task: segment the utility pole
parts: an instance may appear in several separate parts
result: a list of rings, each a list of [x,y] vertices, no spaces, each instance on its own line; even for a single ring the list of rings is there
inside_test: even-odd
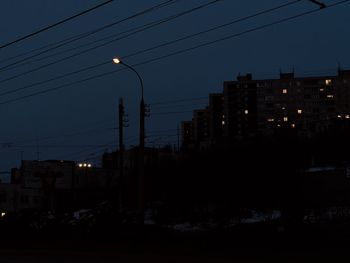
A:
[[[124,193],[124,145],[123,128],[128,126],[126,124],[127,120],[125,118],[125,110],[123,102],[123,98],[120,98],[119,101],[118,113],[119,117],[118,122],[119,120],[119,166],[118,164],[119,170],[119,174],[120,178],[119,183],[120,184],[119,189],[119,209],[121,210],[123,209]]]
[[[177,151],[179,154],[180,150],[180,133],[179,124],[177,127]]]
[[[113,61],[116,64],[121,64],[128,68],[136,74],[140,82],[141,90],[140,113],[140,118],[139,122],[140,126],[139,135],[139,147],[138,152],[139,154],[138,159],[139,165],[138,169],[139,175],[137,187],[138,192],[137,197],[137,207],[139,212],[140,218],[140,223],[142,223],[143,225],[144,219],[145,197],[144,174],[144,155],[145,133],[145,119],[146,113],[148,114],[149,110],[147,110],[144,101],[144,89],[142,77],[140,75],[135,69],[135,68],[129,65],[122,61],[118,58],[114,58]]]
[[[123,137],[124,118],[124,111],[123,98],[120,98],[119,101],[118,113],[119,117],[119,149],[120,153],[119,158],[119,167],[123,167],[123,154],[122,154],[124,150]],[[122,173],[123,168],[122,170],[121,168],[121,176],[123,172]]]
[[[139,142],[139,170],[138,187],[137,206],[139,210],[141,223],[143,224],[144,219],[145,197],[144,172],[144,154],[145,132],[145,106],[143,96],[143,91],[142,94],[140,104],[140,130],[139,137],[140,135]]]
[[[142,223],[143,225],[143,217],[145,206],[145,183],[144,166],[145,136],[146,138],[145,131],[145,119],[146,117],[150,117],[150,106],[144,103],[143,92],[142,93],[140,105],[140,131],[139,156],[139,170],[138,191],[138,210],[139,208],[141,215]]]

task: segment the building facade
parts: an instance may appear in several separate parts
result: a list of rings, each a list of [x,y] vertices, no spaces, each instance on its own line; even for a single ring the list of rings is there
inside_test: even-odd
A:
[[[222,94],[210,94],[208,108],[193,111],[192,128],[193,135],[192,139],[196,145],[209,141],[214,144],[222,139],[227,142],[259,137],[271,136],[283,130],[290,130],[301,136],[309,138],[328,130],[338,121],[350,119],[350,70],[339,70],[337,75],[302,77],[295,77],[294,73],[281,73],[279,78],[254,80],[252,74],[240,75],[233,81],[224,81]],[[185,140],[183,132],[183,142],[189,141],[188,135]],[[187,127],[191,127],[187,121]]]
[[[239,138],[259,135],[264,136],[272,135],[281,128],[295,129],[300,136],[311,137],[329,129],[337,119],[350,119],[350,71],[339,70],[338,75],[330,76],[295,77],[293,73],[281,73],[279,79],[273,79],[253,80],[251,73],[244,76],[238,76],[236,81],[224,82],[224,91],[225,115],[226,119],[225,128],[225,135],[229,138]]]

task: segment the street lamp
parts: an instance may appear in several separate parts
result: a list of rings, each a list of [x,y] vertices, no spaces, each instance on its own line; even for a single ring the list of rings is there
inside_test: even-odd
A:
[[[91,163],[83,162],[85,163],[80,163],[77,165],[80,171],[84,171],[84,175],[85,187],[89,186],[88,185],[88,170],[92,168],[92,164]],[[78,185],[80,184],[79,180],[77,181]],[[82,173],[79,173],[79,177],[80,175]]]
[[[142,152],[143,152],[144,147],[145,131],[144,123],[145,115],[144,93],[144,90],[143,81],[139,73],[131,66],[122,61],[122,60],[118,58],[114,58],[113,61],[116,64],[121,64],[133,71],[137,76],[140,82],[141,88],[141,92],[140,111],[140,130],[139,137],[140,135],[139,142],[139,146]],[[142,158],[143,160],[143,156],[142,154]]]
[[[114,58],[113,61],[116,64],[121,64],[125,66],[127,68],[133,71],[137,76],[140,82],[141,88],[140,114],[139,140],[139,171],[138,194],[138,205],[142,218],[142,222],[143,220],[144,202],[144,159],[145,125],[145,111],[144,94],[144,90],[143,81],[139,73],[131,66],[122,61],[120,58]]]
[[[118,58],[114,58],[113,61],[116,64],[121,64],[133,71],[138,77],[140,81],[141,87],[141,101],[143,101],[143,94],[144,92],[143,81],[139,73],[131,66],[125,63],[125,62]]]

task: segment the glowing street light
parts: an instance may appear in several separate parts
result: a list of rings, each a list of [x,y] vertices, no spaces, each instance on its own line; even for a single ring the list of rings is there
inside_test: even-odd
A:
[[[121,64],[133,71],[137,76],[139,79],[141,86],[141,101],[143,101],[143,92],[144,94],[143,89],[144,89],[143,85],[143,81],[139,73],[131,66],[127,64],[119,58],[117,57],[112,59],[115,64]]]
[[[120,64],[121,62],[122,61],[118,58],[113,58],[113,62],[116,64]]]
[[[143,222],[144,198],[144,155],[145,133],[145,111],[144,94],[144,90],[143,81],[139,73],[131,66],[127,64],[119,58],[117,57],[112,59],[115,64],[120,64],[125,66],[127,68],[134,72],[137,76],[140,82],[141,88],[140,114],[139,138],[139,185],[140,189],[138,191],[139,194],[138,199],[138,204],[140,211],[142,215],[142,220]]]
[[[92,168],[92,164],[91,163],[87,163],[86,162],[82,163],[79,163],[78,166],[80,168]]]

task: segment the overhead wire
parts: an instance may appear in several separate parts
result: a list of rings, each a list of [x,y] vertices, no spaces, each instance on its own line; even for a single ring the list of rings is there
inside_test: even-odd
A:
[[[78,49],[106,40],[113,38],[108,41],[80,52],[71,55],[64,58],[66,60],[97,49],[113,43],[115,42],[145,31],[152,28],[181,17],[199,10],[209,6],[223,0],[214,0],[209,2],[181,12],[167,17],[150,22],[140,26],[135,27],[113,35],[96,40],[74,47],[43,57],[34,60],[30,60],[26,62],[25,61],[31,58],[38,56],[37,54],[34,55],[23,60],[23,59],[19,60],[15,62],[0,68],[0,72],[11,70],[20,66],[23,66],[32,63],[37,62],[63,54]],[[61,60],[58,61],[61,62]]]
[[[29,38],[39,34],[43,32],[58,26],[69,21],[88,13],[93,11],[106,5],[114,1],[115,0],[109,0],[90,8],[79,13],[59,21],[55,23],[40,29],[36,31],[23,36],[4,44],[0,45],[0,50],[10,46],[14,44],[22,41]]]
[[[61,40],[57,42],[46,45],[38,49],[38,48],[31,51],[27,52],[5,59],[7,61],[18,57],[22,57],[24,54],[26,55],[39,50],[49,47],[48,49],[37,54],[41,55],[48,52],[58,48],[74,42],[82,39],[97,33],[126,21],[130,20],[148,13],[170,5],[179,1],[181,0],[168,0],[156,5],[148,8],[137,13],[127,17],[108,24],[93,30],[83,33],[80,34],[76,36],[70,37],[62,41],[63,40]],[[38,55],[33,55],[28,58],[29,59],[36,56]],[[26,58],[21,58],[21,62],[22,61],[26,60]],[[1,60],[0,63],[4,62],[4,60]]]
[[[91,149],[86,149],[76,152],[66,155],[65,154],[65,158],[72,159],[82,159],[78,157],[84,156],[84,157],[88,155],[96,154],[102,151],[106,151],[110,148],[112,143],[115,143],[114,142],[108,143],[107,142],[108,147],[107,148],[103,147],[97,147],[97,149],[102,148],[104,149],[96,151],[96,149],[92,152],[91,153]],[[90,154],[86,154],[87,151]]]
[[[290,18],[294,18],[293,19],[297,17],[299,17],[302,15],[298,15],[284,19],[278,21],[282,21],[284,22],[292,19]],[[350,1],[348,0],[344,1],[338,2],[336,3],[337,5],[343,3]],[[308,13],[306,14],[314,13],[316,10],[307,12],[303,13],[305,14]],[[264,28],[268,26],[265,25],[263,26],[257,28]],[[277,23],[275,22],[273,23],[271,24],[273,24]],[[249,32],[253,32],[251,31],[249,30]],[[202,45],[199,46],[202,47],[203,43]],[[222,41],[224,40],[219,40]],[[187,50],[189,49],[184,49]],[[206,42],[208,43],[210,42]],[[212,43],[211,41],[210,43]],[[206,44],[208,45],[210,44]]]
[[[186,110],[188,111],[183,111],[167,112],[158,112],[152,113],[152,116],[162,115],[166,115],[179,114],[193,112],[193,110]]]
[[[185,102],[190,102],[197,101],[208,100],[208,97],[197,97],[195,98],[187,98],[174,100],[162,101],[158,101],[150,103],[153,105],[162,105],[175,104]]]
[[[18,144],[29,143],[34,141],[38,142],[42,141],[46,141],[54,139],[64,138],[69,137],[73,137],[85,135],[90,134],[94,135],[97,133],[106,132],[110,132],[118,129],[116,128],[100,128],[98,129],[92,129],[84,131],[68,133],[66,134],[62,134],[54,136],[49,136],[42,138],[34,140],[27,140],[19,141],[11,143],[12,144]]]
[[[4,83],[23,76],[37,71],[51,66],[81,55],[85,54],[89,52],[105,46],[126,38],[133,35],[162,24],[185,15],[201,9],[208,6],[223,0],[214,0],[210,2],[185,11],[170,17],[157,22],[153,23],[150,25],[142,28],[120,37],[98,45],[84,50],[62,58],[56,60],[46,64],[37,67],[20,73],[4,79],[0,80],[0,83]],[[6,66],[5,69],[3,66],[3,70],[6,70]],[[105,63],[101,63],[101,65],[105,64],[106,62]],[[47,56],[50,57],[52,56]]]
[[[329,5],[325,8],[321,9],[315,9],[285,18],[276,21],[252,28],[247,30],[214,40],[206,42],[187,48],[183,49],[161,56],[154,58],[132,65],[133,67],[137,67],[143,65],[151,63],[167,58],[177,55],[185,53],[221,42],[240,36],[279,24],[298,18],[318,12],[325,10],[350,1],[350,0],[344,0],[333,4]],[[35,92],[30,94],[0,102],[0,106],[6,104],[25,99],[31,97],[68,87],[95,79],[96,79],[119,72],[126,69],[122,68],[117,70],[106,72],[83,79],[72,82],[48,89]]]
[[[145,49],[137,51],[122,57],[122,59],[128,58],[134,56],[162,47],[169,45],[197,36],[201,34],[207,33],[217,29],[255,17],[270,12],[277,10],[296,3],[301,0],[297,0],[295,1],[289,2],[282,5],[279,5],[259,12],[245,17],[240,18],[218,26],[193,34],[170,41]],[[0,96],[11,94],[16,92],[44,84],[70,76],[89,70],[103,66],[111,63],[109,59],[108,61],[103,62],[83,68],[72,72],[57,76],[47,80],[41,81],[27,85],[26,86],[14,89],[0,93]],[[197,8],[203,8],[204,6],[202,5],[184,12],[186,13],[192,10],[200,10]],[[21,74],[8,78],[8,80],[16,77],[22,74]],[[7,80],[4,80],[0,80],[0,83]],[[41,67],[45,67],[47,64]],[[179,15],[183,13],[179,13]]]

